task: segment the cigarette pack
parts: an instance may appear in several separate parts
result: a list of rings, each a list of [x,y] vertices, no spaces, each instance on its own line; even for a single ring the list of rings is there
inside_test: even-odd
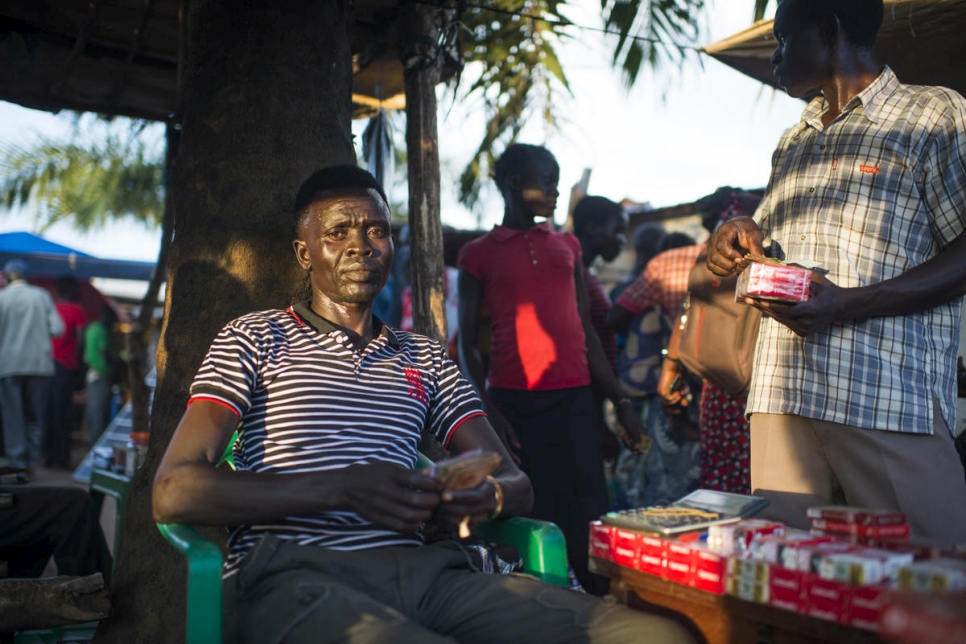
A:
[[[717,594],[724,594],[727,576],[727,558],[720,554],[711,550],[704,544],[694,544],[691,549],[692,553],[692,577],[691,586],[698,589]]]
[[[784,552],[787,548],[832,541],[833,537],[816,536],[808,532],[796,530],[790,530],[783,535],[769,535],[760,537],[751,544],[748,551],[750,557],[757,560],[775,564],[781,564]]]
[[[737,597],[740,599],[757,603],[769,603],[769,586],[767,582],[759,582],[751,581],[739,578],[728,578],[726,589],[726,594]]]
[[[639,559],[641,534],[630,530],[614,529],[612,539],[612,551],[613,561],[620,565],[633,568],[637,568]]]
[[[590,522],[590,531],[589,552],[590,556],[611,561],[613,560],[612,547],[612,536],[613,528],[598,521]]]
[[[901,538],[910,536],[910,527],[908,523],[899,523],[879,525],[875,524],[867,525],[857,523],[820,519],[812,519],[811,526],[813,530],[820,531],[824,534],[836,534],[875,538]]]
[[[851,553],[831,554],[822,558],[819,567],[819,575],[825,579],[829,579],[853,585],[870,585],[882,582],[885,577],[884,562],[876,557],[863,556],[861,552]]]
[[[785,527],[783,523],[757,519],[746,519],[737,522],[710,526],[708,534],[708,546],[726,555],[740,556],[751,547],[752,542],[758,538],[770,535],[784,535]]]
[[[868,537],[849,534],[832,533],[821,530],[812,529],[811,532],[815,537],[831,538],[852,544],[876,548],[901,549],[906,549],[909,544],[909,536],[883,537]]]
[[[733,557],[727,558],[727,571],[729,579],[740,579],[757,583],[767,583],[769,575],[769,565],[763,562]]]
[[[640,553],[637,568],[641,571],[661,577],[666,577],[666,565],[668,541],[653,535],[642,534],[640,540]]]
[[[876,632],[878,631],[881,614],[891,595],[889,587],[882,585],[851,588],[847,603],[844,622],[853,627]]]
[[[804,594],[806,606],[806,614],[817,618],[835,622],[844,622],[847,601],[851,587],[841,582],[822,578],[817,575],[805,574],[804,579]]]
[[[830,554],[850,552],[856,550],[858,546],[839,541],[827,541],[816,543],[803,542],[799,544],[789,544],[782,553],[782,565],[787,568],[803,572],[817,574],[822,558]]]
[[[966,590],[966,561],[954,559],[941,558],[913,563],[902,567],[898,570],[894,584],[898,589],[919,592],[936,592],[940,593],[961,591]]]
[[[880,510],[842,506],[817,506],[806,509],[808,518],[828,521],[868,526],[880,526],[900,524],[906,523],[906,517],[902,512],[891,510]]]
[[[685,585],[690,585],[692,580],[692,551],[690,545],[673,541],[668,541],[666,549],[666,560],[665,564],[664,577],[670,581]]]
[[[769,574],[769,603],[773,606],[794,612],[804,613],[806,608],[804,597],[804,573],[795,570],[791,570],[772,564]]]
[[[741,301],[745,296],[757,299],[790,302],[805,302],[808,298],[812,272],[802,267],[787,265],[776,260],[749,255],[747,265],[740,271],[736,286],[736,301]]]

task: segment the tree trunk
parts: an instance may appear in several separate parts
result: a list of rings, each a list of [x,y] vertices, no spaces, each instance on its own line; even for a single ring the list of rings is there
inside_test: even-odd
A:
[[[403,64],[407,123],[406,130],[409,188],[409,220],[411,235],[411,264],[414,330],[446,344],[447,335],[445,315],[443,240],[440,213],[440,176],[438,146],[436,86],[440,78],[440,60],[433,46],[438,40],[437,14],[444,11],[424,4],[408,2],[401,7],[400,22],[400,54]]]
[[[174,222],[174,200],[171,186],[175,160],[180,142],[180,132],[174,124],[168,122],[166,129],[165,185],[165,198],[161,229],[161,242],[156,266],[140,306],[140,311],[133,327],[127,336],[129,385],[131,390],[132,432],[149,432],[150,396],[150,388],[146,382],[147,370],[147,349],[154,324],[154,311],[157,305],[159,291],[166,278],[166,266],[173,236]]]
[[[182,137],[172,184],[175,203],[175,235],[169,260],[165,319],[157,356],[158,381],[151,419],[151,439],[146,463],[134,477],[112,589],[113,617],[102,625],[96,641],[125,643],[183,642],[185,566],[179,555],[161,538],[151,517],[150,488],[158,463],[186,406],[188,387],[213,337],[226,322],[249,311],[286,306],[306,294],[307,277],[297,267],[291,246],[294,227],[290,207],[300,183],[315,170],[329,164],[354,162],[350,125],[351,59],[349,40],[351,1],[304,2],[300,0],[191,0],[189,12]]]
[[[445,346],[447,342],[447,328],[445,314],[445,285],[443,255],[443,240],[440,210],[440,178],[438,144],[436,86],[440,79],[440,59],[432,44],[438,41],[437,19],[444,10],[413,2],[405,2],[400,11],[400,55],[404,69],[404,85],[406,101],[406,137],[408,165],[412,292],[414,331],[438,340]],[[434,461],[447,457],[447,453],[436,438],[424,432],[419,445],[419,451]]]

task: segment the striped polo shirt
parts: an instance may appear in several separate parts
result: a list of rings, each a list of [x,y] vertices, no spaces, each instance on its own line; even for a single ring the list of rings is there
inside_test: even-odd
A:
[[[398,331],[373,319],[379,334],[360,351],[355,348],[348,334],[312,312],[307,304],[299,304],[287,310],[272,310],[247,314],[227,324],[216,337],[191,386],[191,401],[207,400],[228,406],[240,416],[239,438],[234,447],[235,468],[242,471],[281,473],[316,472],[375,462],[389,462],[414,468],[421,431],[431,432],[445,447],[463,421],[482,414],[479,398],[439,343],[420,335]],[[422,544],[420,533],[402,533],[380,528],[350,511],[330,511],[313,516],[289,517],[267,524],[236,527],[230,538],[225,575],[235,572],[241,559],[265,533],[296,543],[343,550]]]

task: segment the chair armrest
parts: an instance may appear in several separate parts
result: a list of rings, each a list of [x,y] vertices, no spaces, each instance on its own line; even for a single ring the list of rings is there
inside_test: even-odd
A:
[[[565,538],[561,530],[554,523],[521,517],[514,517],[509,519],[489,521],[477,527],[474,532],[478,537],[491,541],[512,546],[517,549],[524,560],[524,571],[550,584],[567,587],[569,583]]]
[[[159,524],[156,525],[161,533],[175,549],[185,556],[187,561],[186,626],[186,644],[204,644],[222,641],[222,580],[223,560],[220,548],[213,542],[203,536],[191,526],[175,524]]]

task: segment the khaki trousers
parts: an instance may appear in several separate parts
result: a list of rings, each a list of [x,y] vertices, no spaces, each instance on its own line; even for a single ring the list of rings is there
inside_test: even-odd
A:
[[[769,498],[770,506],[761,515],[806,530],[810,524],[805,511],[811,506],[843,503],[855,507],[902,510],[910,523],[913,540],[945,546],[966,542],[966,485],[963,468],[937,404],[934,408],[934,426],[932,435],[870,430],[792,415],[754,414],[751,418],[751,473],[753,494]]]

